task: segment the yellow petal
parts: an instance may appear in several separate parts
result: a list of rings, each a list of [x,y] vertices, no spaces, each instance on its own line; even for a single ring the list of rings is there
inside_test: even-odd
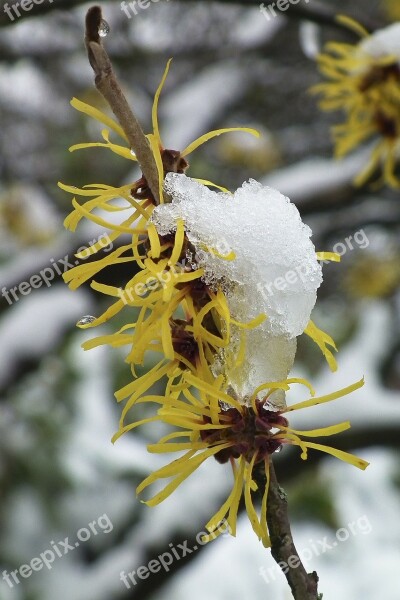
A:
[[[332,401],[339,398],[349,394],[354,391],[360,388],[364,385],[364,377],[361,380],[347,387],[330,394],[300,402],[288,407],[284,411],[285,413],[313,406]]]
[[[269,457],[265,461],[265,467],[266,483],[262,501],[261,510],[261,515],[260,524],[263,535],[262,540],[263,545],[267,548],[271,546],[271,544],[268,532],[267,519],[267,503],[269,487],[270,480],[269,465]]]
[[[160,242],[157,230],[154,224],[155,223],[150,223],[148,227],[148,234],[150,242],[151,248],[151,254],[152,258],[159,258],[160,256],[161,249]]]
[[[113,119],[109,117],[99,110],[88,104],[77,99],[78,98],[73,98],[70,103],[75,109],[91,117],[100,122],[108,127],[124,139],[128,141],[126,136],[121,126]]]
[[[212,534],[216,530],[228,511],[230,511],[230,523],[231,533],[234,537],[236,534],[236,522],[238,507],[243,487],[243,478],[245,466],[245,460],[241,456],[239,469],[234,472],[234,483],[233,488],[227,499],[218,511],[213,516],[206,525],[206,529]],[[204,536],[203,540],[206,539],[210,536]]]
[[[169,71],[170,65],[172,58],[168,60],[163,76],[155,94],[153,103],[152,112],[152,116],[153,134],[160,146],[162,144],[159,130],[158,115],[158,108],[159,98],[166,79]]]
[[[116,433],[113,436],[111,440],[113,444],[114,443],[126,432],[131,430],[143,424],[144,424],[160,420],[160,418],[158,417],[152,417],[150,418],[146,418],[131,424],[121,429]]]
[[[335,262],[339,262],[341,261],[341,257],[338,253],[332,252],[316,252],[317,260],[321,260],[323,261],[325,260]]]
[[[262,313],[248,323],[244,323],[236,321],[236,320],[231,318],[231,322],[241,329],[254,329],[257,327],[267,319],[267,315],[263,313]]]
[[[169,260],[170,265],[175,265],[178,261],[182,251],[184,241],[185,233],[184,222],[180,217],[177,221],[177,225],[173,250],[171,255],[170,262]]]
[[[144,502],[147,506],[155,506],[160,503],[172,494],[179,485],[207,459],[223,449],[230,446],[230,444],[223,444],[217,447],[208,449],[196,456],[188,458],[177,466],[175,461],[163,469],[157,472],[163,471],[162,478],[169,477],[175,473],[181,471],[181,474],[176,476],[164,489],[149,500]],[[152,475],[138,486],[137,493],[138,494],[151,483]],[[159,474],[156,479],[160,478]]]
[[[164,202],[163,193],[164,169],[160,150],[159,141],[154,135],[150,134],[147,137],[149,141],[152,152],[155,160],[158,173],[159,185],[159,203],[161,204]]]
[[[193,178],[193,180],[204,185],[213,187],[225,193],[232,194],[232,192],[226,188],[222,186],[216,184],[208,180],[196,178]]]
[[[226,128],[222,129],[214,130],[203,135],[198,138],[186,147],[181,153],[182,156],[185,157],[195,150],[200,146],[211,139],[217,137],[222,134],[232,132],[240,131],[249,133],[256,137],[261,137],[258,131],[254,129],[250,128],[238,127],[233,128]]]
[[[289,427],[282,427],[283,431],[287,430],[288,432],[305,437],[320,437],[334,435],[342,432],[348,430],[351,426],[350,422],[348,421],[342,423],[322,428],[312,430],[302,431],[296,430]]]
[[[328,334],[317,327],[311,319],[303,333],[307,334],[318,345],[324,356],[329,366],[332,371],[337,371],[337,364],[334,356],[327,346],[332,346],[337,352],[337,349],[334,341]]]
[[[331,455],[360,469],[365,470],[369,464],[368,462],[354,455],[331,447],[310,442],[306,442],[305,445],[309,448],[316,449]]]
[[[335,18],[336,21],[363,38],[368,37],[370,34],[367,29],[354,19],[346,15],[338,14]]]
[[[251,496],[251,489],[252,473],[255,461],[256,454],[254,454],[249,465],[248,466],[246,471],[245,494],[245,503],[246,511],[253,529],[259,539],[262,537],[262,533],[260,524]]]

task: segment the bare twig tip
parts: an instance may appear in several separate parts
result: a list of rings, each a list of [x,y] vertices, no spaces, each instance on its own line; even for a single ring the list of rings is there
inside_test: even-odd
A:
[[[85,37],[87,42],[95,42],[100,43],[99,31],[102,20],[102,11],[100,6],[92,6],[88,11],[86,17],[86,28]]]

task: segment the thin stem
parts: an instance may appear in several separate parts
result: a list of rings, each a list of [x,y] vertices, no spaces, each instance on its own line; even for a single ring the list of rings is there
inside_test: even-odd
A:
[[[85,40],[89,61],[95,74],[95,84],[100,93],[104,96],[123,129],[128,141],[138,160],[140,167],[157,204],[159,203],[159,192],[158,173],[156,163],[148,141],[136,117],[130,107],[115,76],[110,59],[102,44],[99,34],[99,30],[102,20],[102,14],[100,6],[94,6],[88,10],[86,18],[86,29]]]
[[[282,570],[288,582],[295,600],[319,600],[318,587],[318,576],[316,572],[308,573],[302,563],[293,541],[288,513],[287,497],[284,491],[279,485],[272,461],[270,463],[270,483],[269,481],[267,520],[271,544],[271,554],[276,562]],[[265,474],[260,470],[257,475],[260,490],[264,489],[265,483]]]

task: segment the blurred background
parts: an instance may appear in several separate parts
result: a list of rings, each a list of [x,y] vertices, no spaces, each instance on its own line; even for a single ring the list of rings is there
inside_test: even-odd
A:
[[[127,575],[188,540],[189,547],[230,490],[229,469],[208,462],[159,507],[150,510],[135,498],[135,487],[144,476],[165,462],[165,457],[147,454],[146,443],[161,436],[159,430],[142,428],[111,444],[120,412],[112,393],[132,378],[122,351],[99,348],[85,353],[79,345],[91,335],[74,327],[83,314],[99,315],[107,305],[88,285],[72,293],[59,275],[77,250],[103,234],[102,228],[84,223],[74,235],[62,228],[72,198],[57,187],[57,181],[76,186],[101,182],[118,187],[139,177],[131,163],[101,148],[70,153],[68,147],[79,142],[100,141],[101,126],[69,106],[72,96],[106,109],[95,88],[83,43],[84,14],[91,4],[75,0],[44,0],[10,18],[2,1],[0,13],[0,377],[0,600],[157,600],[220,600],[291,599],[287,583],[251,530],[246,514],[240,518],[237,538],[222,537],[144,578]],[[400,0],[303,1],[268,21],[255,1],[152,1],[147,8],[122,8],[120,1],[100,3],[111,30],[105,42],[127,96],[147,132],[151,128],[151,102],[169,56],[175,58],[159,104],[162,133],[166,147],[179,149],[204,132],[220,127],[247,126],[261,130],[260,140],[233,133],[210,142],[192,155],[189,175],[208,179],[232,189],[251,177],[280,190],[296,204],[305,222],[311,226],[316,250],[336,250],[343,254],[341,265],[327,264],[313,319],[333,336],[339,347],[339,371],[331,375],[317,348],[300,338],[295,374],[311,378],[319,394],[347,386],[365,375],[366,387],[343,399],[301,415],[295,423],[307,428],[351,419],[353,428],[333,441],[337,447],[353,451],[372,463],[364,474],[336,460],[311,454],[307,463],[286,449],[276,458],[278,475],[288,493],[296,545],[307,561],[307,569],[318,571],[324,599],[399,600],[400,522],[399,424],[400,420],[400,198],[397,190],[352,187],[352,180],[365,160],[366,148],[337,163],[332,159],[331,125],[341,120],[341,115],[321,113],[308,89],[321,80],[314,58],[325,41],[355,42],[357,37],[334,24],[333,14],[344,11],[374,29],[400,18]],[[50,566],[15,576],[9,574],[45,552]],[[121,266],[103,275],[103,281],[120,286],[130,273]],[[48,268],[48,284],[17,287]],[[124,321],[116,319],[101,332],[113,331]]]

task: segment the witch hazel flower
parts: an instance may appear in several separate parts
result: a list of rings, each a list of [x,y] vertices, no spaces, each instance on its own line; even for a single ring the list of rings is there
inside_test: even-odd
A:
[[[323,437],[338,434],[351,428],[348,421],[318,429],[302,431],[291,428],[286,417],[287,413],[333,401],[360,388],[364,384],[362,380],[343,389],[320,397],[314,397],[315,391],[306,380],[293,378],[281,382],[267,383],[254,390],[247,404],[221,390],[221,380],[211,385],[188,374],[187,379],[199,393],[195,395],[188,388],[181,392],[172,390],[169,397],[145,396],[138,400],[139,403],[155,403],[161,405],[156,416],[135,422],[125,427],[113,437],[114,442],[123,434],[143,424],[159,421],[173,428],[172,432],[164,436],[156,443],[148,446],[149,452],[158,453],[185,452],[182,456],[148,476],[137,488],[138,495],[151,485],[164,479],[170,479],[169,483],[144,503],[153,508],[172,494],[176,488],[208,459],[214,457],[220,464],[231,463],[233,475],[232,490],[227,499],[206,525],[209,535],[204,536],[205,542],[216,538],[220,533],[220,523],[226,518],[231,535],[235,536],[240,498],[244,495],[246,511],[254,531],[265,547],[271,546],[267,523],[267,505],[271,456],[285,445],[294,445],[300,447],[302,460],[307,460],[309,449],[318,450],[339,459],[364,471],[369,463],[355,455],[309,440],[315,437]],[[288,391],[292,384],[304,384],[311,393],[310,399],[295,403],[284,409],[278,410],[268,402],[270,397],[277,389]],[[258,490],[255,473],[262,471],[266,482],[262,495],[261,508],[257,514],[253,496]],[[256,397],[261,391],[263,396],[261,400]]]
[[[157,168],[159,201],[145,176],[118,188],[100,182],[79,188],[59,184],[61,188],[73,194],[73,210],[64,223],[73,231],[84,218],[110,230],[109,239],[116,242],[116,249],[105,257],[78,265],[63,276],[73,290],[90,281],[91,288],[112,299],[108,308],[98,317],[87,316],[77,323],[82,328],[92,328],[126,316],[118,332],[106,333],[82,344],[85,350],[101,345],[129,348],[126,357],[134,379],[114,394],[123,406],[118,429],[112,441],[145,423],[160,422],[173,430],[147,449],[160,453],[185,453],[148,477],[138,486],[138,493],[159,480],[173,478],[162,491],[146,502],[152,507],[165,499],[195,470],[213,455],[221,463],[230,462],[233,474],[232,493],[206,527],[213,535],[220,520],[226,517],[235,535],[237,514],[242,492],[251,525],[262,543],[268,547],[267,502],[271,455],[289,443],[299,446],[304,460],[309,449],[321,450],[364,470],[368,464],[358,457],[315,442],[307,438],[333,435],[349,428],[349,422],[309,431],[291,429],[285,413],[339,398],[363,386],[363,380],[318,399],[309,381],[289,376],[295,358],[297,337],[305,332],[319,346],[332,370],[336,369],[334,340],[309,320],[322,279],[320,260],[339,260],[338,254],[316,251],[310,239],[311,231],[302,221],[296,207],[279,192],[250,179],[233,194],[206,180],[192,180],[184,174],[189,166],[186,157],[201,144],[221,134],[239,130],[259,135],[250,128],[228,128],[211,131],[188,145],[182,152],[163,147],[157,115],[159,97],[169,69],[169,61],[154,100],[152,112],[153,132],[146,136]],[[71,151],[97,147],[106,148],[124,159],[135,160],[122,127],[107,115],[74,98],[73,106],[108,127],[102,131],[103,142],[79,143]],[[97,275],[109,266],[125,264],[126,278],[123,288],[96,282]],[[311,398],[287,407],[284,397],[294,383],[307,386]],[[266,482],[258,515],[252,497],[257,490],[254,472],[262,468]],[[136,421],[135,406],[144,403],[159,406],[153,416]],[[146,365],[150,355],[155,364],[138,377],[136,367]],[[163,393],[153,392],[155,384],[166,382]],[[102,248],[97,242],[88,251],[93,256]],[[110,140],[111,133],[123,139],[124,146]],[[210,191],[210,184],[222,191]]]
[[[339,16],[338,20],[358,34],[361,39],[355,44],[331,42],[327,44],[325,50],[318,58],[319,68],[328,81],[313,87],[312,91],[321,95],[320,107],[327,111],[343,110],[346,117],[345,123],[334,126],[332,130],[336,157],[341,158],[365,142],[374,141],[369,161],[355,179],[355,185],[364,185],[379,169],[382,173],[380,182],[395,188],[400,187],[400,182],[395,173],[400,154],[400,23],[396,23],[370,34],[358,23],[347,17]]]

